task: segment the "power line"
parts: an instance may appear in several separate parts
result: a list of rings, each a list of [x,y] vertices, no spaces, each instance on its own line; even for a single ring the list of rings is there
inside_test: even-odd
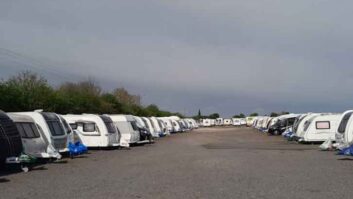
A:
[[[12,61],[17,63],[18,64],[22,64],[25,66],[32,67],[32,69],[36,69],[40,71],[43,71],[54,78],[55,78],[60,81],[64,80],[67,81],[76,81],[78,77],[79,78],[82,78],[82,76],[76,75],[70,73],[64,74],[62,72],[55,69],[55,66],[51,66],[50,64],[45,63],[42,61],[22,54],[8,49],[2,48],[0,46],[0,54],[4,55],[12,59]],[[15,66],[18,67],[20,66]]]

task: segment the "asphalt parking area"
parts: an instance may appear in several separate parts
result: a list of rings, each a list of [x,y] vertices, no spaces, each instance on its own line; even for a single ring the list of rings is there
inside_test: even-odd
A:
[[[353,192],[353,186],[350,181],[353,177],[353,159],[337,156],[332,152],[322,152],[318,150],[318,145],[302,145],[294,143],[289,143],[280,137],[264,135],[249,128],[210,128],[196,130],[189,133],[177,134],[157,140],[155,144],[134,147],[130,150],[95,150],[80,158],[72,159],[65,159],[60,162],[42,165],[27,173],[14,173],[10,174],[2,172],[0,176],[0,198],[155,198],[319,198],[352,198]]]

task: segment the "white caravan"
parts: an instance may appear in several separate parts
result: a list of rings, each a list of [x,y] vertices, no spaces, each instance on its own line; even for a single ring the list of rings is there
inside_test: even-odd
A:
[[[257,122],[255,126],[256,129],[261,129],[263,123],[265,119],[265,117],[258,117],[257,120]]]
[[[173,125],[171,119],[167,117],[162,117],[158,119],[161,119],[163,121],[167,129],[170,133],[174,133],[175,131],[173,127]]]
[[[211,125],[211,119],[203,119],[202,122],[202,126],[206,127],[210,127]]]
[[[182,132],[182,128],[179,122],[180,121],[180,117],[176,116],[170,116],[169,118],[171,121],[175,132]]]
[[[159,137],[161,137],[165,136],[165,133],[163,131],[163,129],[162,129],[158,120],[156,117],[150,117],[151,122],[155,130]]]
[[[194,126],[194,122],[193,124],[192,119],[188,118],[184,119],[184,120],[187,124],[190,130],[195,129],[193,128],[197,128]]]
[[[216,120],[215,119],[211,119],[211,126],[215,126],[216,122]]]
[[[33,156],[37,158],[57,158],[59,154],[56,151],[52,145],[50,145],[46,137],[40,128],[30,116],[17,114],[13,113],[8,113],[8,115],[14,122],[21,136],[23,147],[25,154],[27,154]]]
[[[235,126],[241,126],[241,119],[239,118],[232,118],[232,125]]]
[[[135,119],[135,120],[137,124],[140,128],[146,128],[147,130],[147,127],[145,123],[144,122],[141,117],[135,116],[132,117]]]
[[[140,140],[140,133],[135,120],[132,115],[108,115],[112,120],[115,125],[118,129],[120,133],[120,145],[124,147],[128,147],[131,145],[129,144],[138,143]]]
[[[67,132],[65,132],[63,125],[60,120],[58,116],[54,113],[47,112],[43,112],[40,110],[32,112],[18,112],[15,114],[25,115],[30,116],[39,126],[43,132],[48,141],[48,143],[54,147],[56,151],[63,152],[67,152],[68,150],[68,137]]]
[[[305,128],[308,128],[310,123],[309,119],[310,120],[316,116],[320,115],[321,114],[314,113],[311,113],[307,114],[301,118],[300,117],[299,121],[296,121],[296,125],[293,125],[293,136],[295,140],[297,140],[303,137],[305,133]]]
[[[335,140],[335,134],[338,127],[341,116],[341,114],[321,114],[312,117],[311,116],[309,120],[307,120],[303,130],[301,134],[298,139],[299,142],[323,142],[329,139],[333,141]]]
[[[353,110],[348,110],[341,115],[340,122],[335,134],[336,143],[343,146],[349,144],[349,145],[352,144],[353,140],[353,120],[352,113],[353,115]]]
[[[240,118],[241,125],[244,125],[244,127],[247,123],[245,118]]]
[[[224,119],[222,118],[217,118],[216,121],[216,125],[219,126],[220,126],[224,125]]]
[[[195,119],[190,119],[196,129],[200,127],[199,126],[197,122],[196,123]]]
[[[151,143],[153,142],[152,135],[147,125],[142,118],[142,117],[137,116],[133,116],[136,122],[136,124],[139,130],[140,139],[138,143],[142,144],[143,143]]]
[[[153,137],[159,137],[157,131],[155,130],[151,120],[150,119],[146,117],[142,117],[142,118],[146,125]]]
[[[171,121],[175,132],[182,132],[181,126],[180,125],[177,120],[176,120],[172,118]]]
[[[262,123],[260,129],[264,131],[266,131],[268,128],[268,126],[270,122],[272,119],[273,118],[269,117],[265,116],[266,117],[263,117]]]
[[[170,135],[170,132],[164,122],[164,121],[159,118],[156,118],[158,122],[160,129],[161,129],[164,136],[166,135]]]
[[[224,119],[224,125],[232,125],[233,124],[232,119]]]
[[[102,115],[88,114],[84,114],[80,115],[62,115],[63,118],[69,123],[70,127],[74,130],[81,141],[85,146],[90,147],[112,147],[119,146],[119,134],[111,119],[106,117]]]
[[[245,118],[246,120],[246,124],[248,127],[252,126],[254,121],[255,117],[247,117]]]

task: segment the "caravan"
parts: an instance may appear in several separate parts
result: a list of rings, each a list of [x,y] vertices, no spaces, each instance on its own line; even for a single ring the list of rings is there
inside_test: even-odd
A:
[[[253,124],[255,117],[247,117],[245,118],[246,120],[246,125],[249,127],[251,127]]]
[[[286,114],[288,115],[283,115],[276,118],[271,124],[268,130],[268,133],[272,135],[280,135],[289,128],[292,127],[298,114]]]
[[[353,110],[348,110],[341,115],[339,125],[336,131],[335,135],[336,143],[343,146],[348,144],[352,144],[353,140],[353,120],[352,113],[353,115]]]
[[[202,126],[205,127],[210,127],[211,125],[211,119],[203,119],[202,122]]]
[[[137,127],[138,127],[140,134],[140,139],[139,143],[152,143],[153,141],[152,135],[148,128],[147,127],[147,126],[141,117],[135,116],[132,117],[135,119]]]
[[[228,125],[226,126],[232,125],[232,119],[224,119],[224,125]]]
[[[224,119],[222,118],[217,118],[216,121],[216,126],[220,126],[224,125]]]
[[[293,133],[293,137],[292,135],[293,140],[297,141],[301,138],[302,138],[305,132],[304,128],[305,129],[310,123],[308,122],[313,118],[321,114],[313,113],[307,113],[309,114],[304,114],[299,118],[297,118],[294,124],[292,129]]]
[[[131,143],[132,144],[137,143],[140,141],[140,133],[135,120],[132,115],[107,115],[109,116],[120,133],[120,145],[124,147],[129,147]]]
[[[155,130],[155,133],[159,136],[157,137],[161,137],[165,136],[165,133],[163,131],[163,129],[162,129],[158,120],[156,117],[150,117],[151,122]]]
[[[25,115],[29,116],[37,123],[39,127],[43,132],[44,135],[48,141],[48,144],[53,146],[57,152],[67,152],[68,150],[68,137],[67,132],[65,132],[63,125],[60,120],[57,114],[49,112],[43,112],[40,110],[32,112],[18,112],[15,114]]]
[[[241,119],[239,118],[232,118],[232,125],[235,126],[241,126]]]
[[[159,119],[161,118],[156,118],[158,122],[160,129],[161,129],[164,136],[169,135],[170,135],[170,132],[167,127],[163,120]]]
[[[180,124],[176,121],[179,121],[172,118],[171,120],[174,130],[174,132],[178,133],[182,131]]]
[[[0,112],[0,161],[0,165],[2,165],[6,163],[11,163],[15,160],[20,156],[23,149],[21,137],[19,132],[15,124],[8,116],[5,112],[1,111]]]
[[[119,134],[116,129],[111,119],[106,116],[101,115],[89,114],[83,114],[81,115],[62,115],[63,118],[68,122],[70,126],[76,133],[79,139],[85,146],[90,147],[112,147],[119,146]]]
[[[329,139],[333,141],[335,140],[335,133],[338,127],[341,116],[340,114],[319,114],[321,115],[316,115],[307,120],[305,123],[303,131],[298,136],[298,141],[301,142],[323,142]]]
[[[146,117],[142,117],[143,120],[148,129],[152,135],[152,136],[156,138],[156,137],[160,137],[159,136],[156,130],[155,130],[151,120],[150,119]]]
[[[165,125],[167,129],[170,133],[175,133],[175,128],[174,130],[173,125],[171,119],[167,117],[162,117],[158,119],[162,120]]]
[[[38,158],[54,158],[58,156],[58,153],[53,154],[51,153],[56,151],[53,148],[53,146],[48,146],[49,144],[47,139],[44,135],[44,134],[39,127],[30,116],[16,114],[14,113],[9,113],[8,116],[12,119],[16,126],[16,127],[20,134],[23,145],[23,150],[25,154]]]

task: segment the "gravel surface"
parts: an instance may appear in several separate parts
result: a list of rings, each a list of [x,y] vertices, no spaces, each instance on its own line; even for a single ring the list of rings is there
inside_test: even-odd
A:
[[[353,178],[353,159],[337,156],[332,152],[322,152],[318,150],[318,145],[302,145],[284,141],[281,137],[269,136],[257,132],[249,128],[209,128],[196,130],[189,133],[178,134],[157,140],[156,144],[133,147],[131,150],[95,150],[80,158],[72,159],[65,159],[60,162],[39,166],[28,173],[0,173],[0,198],[136,198],[167,199],[174,198],[221,198],[319,198],[353,198],[353,186],[350,182]]]

